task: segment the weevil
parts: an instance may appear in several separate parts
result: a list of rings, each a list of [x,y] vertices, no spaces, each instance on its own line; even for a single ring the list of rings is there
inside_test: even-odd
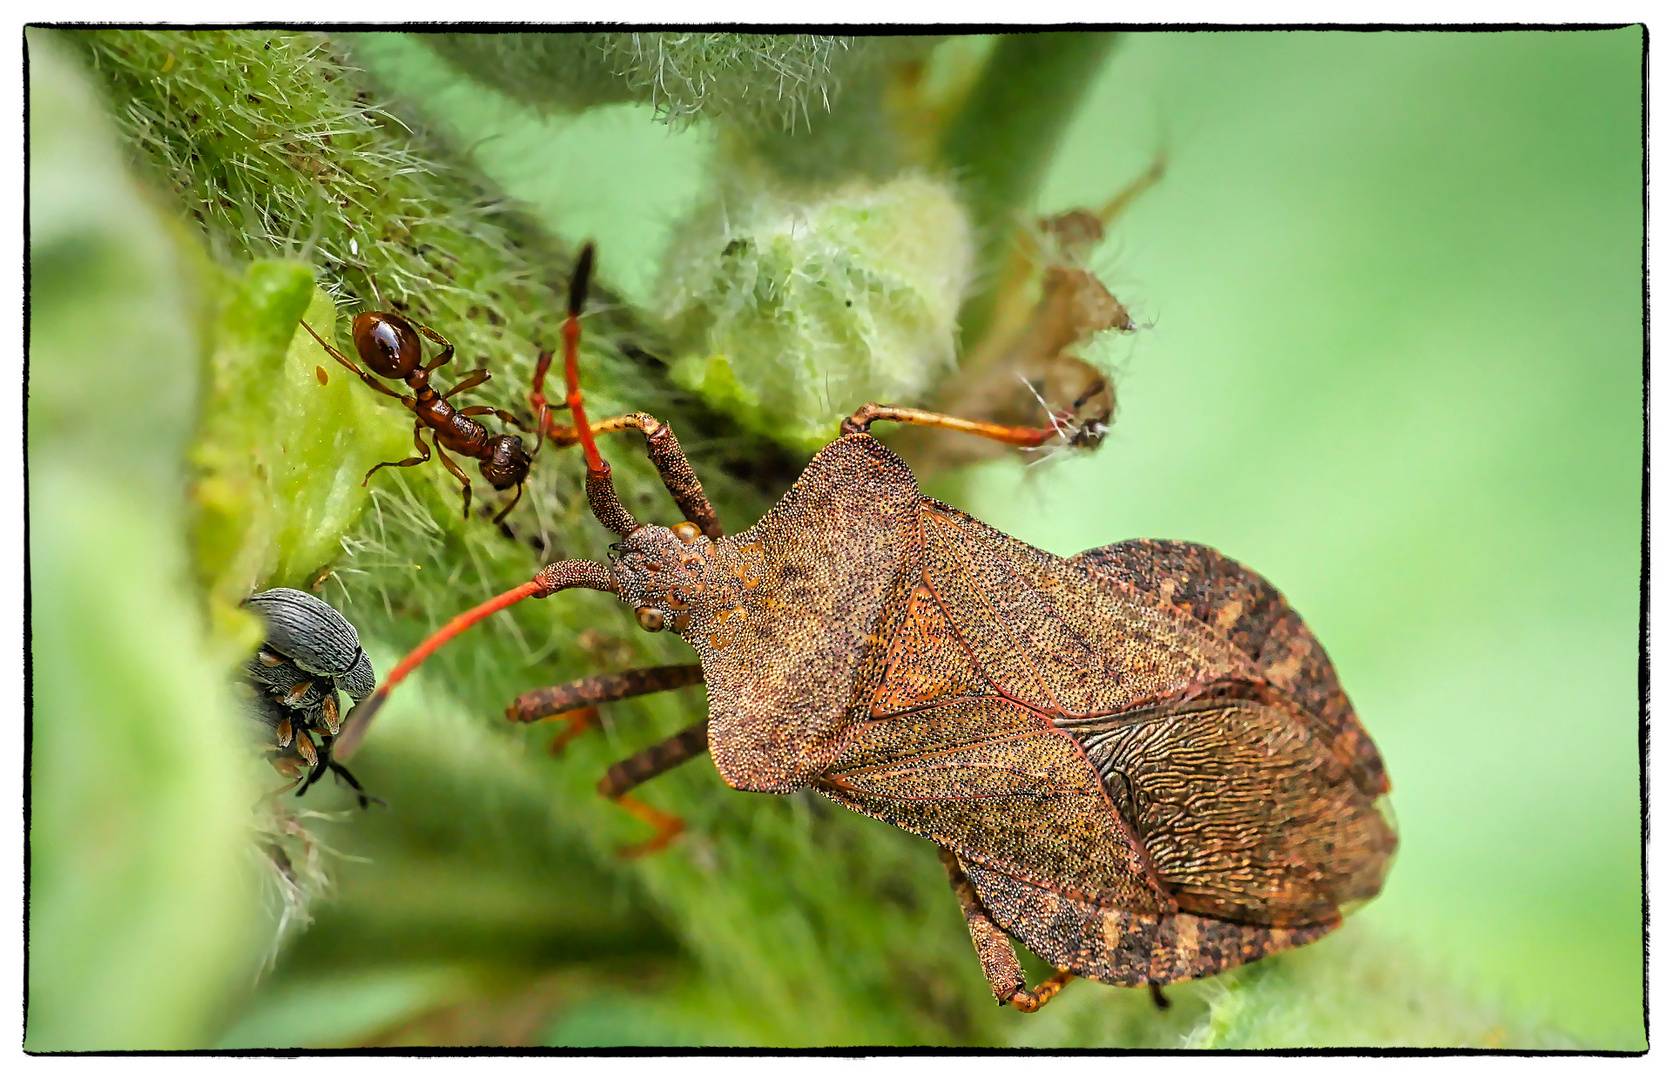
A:
[[[687,520],[671,528],[637,522],[619,501],[592,434],[631,426],[661,432],[667,425],[586,420],[579,385],[575,327],[586,283],[577,273],[565,328],[566,399],[587,464],[586,495],[595,518],[618,537],[607,564],[565,560],[453,620],[406,657],[362,707],[367,722],[392,688],[439,646],[469,626],[518,601],[578,587],[618,595],[646,631],[672,630],[696,652],[698,663],[596,676],[519,697],[507,715],[525,721],[700,682],[707,684],[707,719],[610,768],[599,790],[658,829],[638,854],[667,844],[680,822],[629,797],[634,787],[706,751],[726,784],[743,791],[786,793],[809,787],[844,807],[889,822],[936,844],[995,1000],[1031,1013],[1075,975],[1118,986],[1159,986],[1207,975],[1318,939],[1341,923],[1343,908],[1377,896],[1398,839],[1384,806],[1389,779],[1323,648],[1274,586],[1252,570],[1200,544],[1134,539],[1060,559],[923,494],[905,463],[869,433],[878,420],[923,425],[1023,443],[1028,431],[881,404],[857,409],[776,505],[751,528],[726,536],[684,456],[663,449],[656,466]],[[1030,991],[1011,938],[1057,967],[1058,974]]]
[[[333,757],[333,744],[340,731],[339,690],[357,704],[371,694],[376,684],[375,672],[358,639],[357,631],[335,608],[307,592],[278,587],[249,597],[243,604],[261,616],[267,629],[266,641],[245,664],[244,681],[250,689],[247,712],[270,741],[267,752],[277,771],[291,779],[299,797],[330,770],[352,786],[363,809],[371,800],[355,776]]]

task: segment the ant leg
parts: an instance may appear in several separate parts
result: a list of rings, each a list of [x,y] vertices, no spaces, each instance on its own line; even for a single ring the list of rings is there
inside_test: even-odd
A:
[[[1034,1012],[1051,999],[1074,975],[1061,970],[1032,991],[1028,991],[1026,978],[1008,935],[994,923],[965,874],[956,854],[946,847],[939,847],[940,856],[955,895],[963,912],[980,964],[999,1005],[1009,1004],[1022,1012]]]
[[[530,430],[522,421],[508,411],[485,405],[467,407],[458,411],[459,415],[468,416],[494,415],[503,421],[509,423],[526,432]]]
[[[520,722],[534,722],[592,706],[703,683],[702,667],[696,664],[640,668],[621,672],[590,676],[557,686],[533,690],[519,696],[506,710],[507,719]]]
[[[342,353],[323,339],[304,319],[301,324],[327,352],[341,364],[353,372],[365,383],[378,392],[401,401],[408,409],[414,406],[415,400],[391,389],[352,362]]]
[[[454,347],[448,340],[430,328],[421,324],[413,323],[415,329],[433,342],[442,346],[442,351],[427,365],[420,369],[426,373],[434,372],[454,359]]]
[[[467,476],[462,470],[446,453],[438,440],[435,447],[436,452],[444,466],[460,481],[463,487],[463,517],[468,520],[472,492],[471,483]]]
[[[500,525],[520,500],[525,484],[519,483],[512,498],[492,520],[495,525]]]
[[[385,466],[400,467],[407,467],[427,462],[430,458],[430,452],[428,447],[422,439],[423,423],[420,421],[415,423],[414,434],[415,445],[420,452],[420,456],[407,458],[397,462],[384,462],[377,465],[367,472],[362,484],[363,487],[377,471]]]
[[[484,368],[479,368],[462,374],[459,382],[441,395],[442,400],[448,399],[458,393],[472,389],[488,381],[492,375],[491,370]]]
[[[626,793],[632,789],[705,752],[708,746],[707,724],[704,720],[612,766],[598,785],[598,792],[658,831],[650,840],[620,848],[619,855],[623,858],[633,858],[664,850],[685,828],[682,820],[638,801]]]
[[[865,405],[841,423],[841,434],[869,433],[870,424],[880,420],[938,428],[970,434],[1017,446],[1034,447],[1043,445],[1059,434],[1054,427],[1032,428],[974,421],[918,409],[873,403]]]

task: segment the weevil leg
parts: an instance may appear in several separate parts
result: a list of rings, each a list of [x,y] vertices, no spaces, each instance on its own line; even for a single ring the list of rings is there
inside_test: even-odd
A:
[[[598,792],[658,831],[650,840],[620,848],[619,853],[623,858],[634,858],[663,850],[685,829],[682,820],[636,800],[627,794],[632,789],[704,753],[708,745],[706,719],[610,767],[598,786]]]
[[[1074,976],[1071,972],[1061,971],[1030,991],[1009,936],[993,922],[964,872],[955,853],[944,847],[939,847],[940,856],[955,895],[963,912],[980,964],[999,1005],[1008,1004],[1023,1012],[1035,1012],[1054,997]]]
[[[381,806],[387,805],[382,799],[368,794],[354,775],[344,766],[334,760],[329,760],[327,763],[331,771],[350,786],[354,790],[360,809],[368,809],[370,803],[376,803]]]
[[[1152,981],[1147,984],[1152,1002],[1158,1010],[1167,1010],[1171,1008],[1171,1003],[1164,993],[1160,984]]]
[[[545,719],[593,706],[697,684],[703,681],[701,665],[691,664],[640,668],[614,673],[590,676],[557,686],[538,689],[520,695],[506,710],[507,718],[514,721],[529,722]]]

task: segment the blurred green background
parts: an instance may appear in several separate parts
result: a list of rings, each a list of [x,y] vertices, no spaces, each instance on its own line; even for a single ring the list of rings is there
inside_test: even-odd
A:
[[[1050,208],[1094,199],[1156,146],[1170,152],[1168,178],[1132,209],[1099,261],[1117,292],[1156,323],[1120,357],[1121,420],[1098,456],[1044,466],[1037,478],[994,467],[969,484],[968,508],[1009,533],[1063,554],[1129,536],[1187,538],[1216,546],[1276,581],[1326,645],[1388,764],[1403,843],[1385,893],[1359,917],[1427,952],[1448,956],[1484,986],[1592,1038],[1641,1039],[1642,965],[1637,686],[1642,462],[1642,196],[1638,30],[1598,33],[1133,35],[1074,124],[1042,198]]]
[[[1640,30],[1582,33],[1165,33],[1125,35],[1078,109],[1037,200],[1042,213],[1100,203],[1164,152],[1168,175],[1120,220],[1093,265],[1147,329],[1092,354],[1115,371],[1122,412],[1098,453],[1025,467],[1011,460],[936,479],[932,490],[1020,538],[1062,555],[1137,535],[1203,541],[1253,566],[1281,587],[1326,645],[1388,765],[1403,843],[1385,893],[1327,941],[1241,975],[1176,990],[1171,1014],[1155,1014],[1142,994],[1079,985],[1036,1018],[993,1011],[930,848],[871,821],[848,820],[814,799],[777,800],[725,791],[707,764],[658,781],[650,794],[692,821],[692,835],[668,856],[623,867],[608,852],[634,832],[590,793],[601,764],[689,721],[701,698],[617,710],[621,724],[551,762],[540,753],[545,733],[506,737],[489,707],[519,689],[618,662],[606,605],[564,609],[604,631],[589,644],[531,614],[480,654],[451,658],[392,705],[355,767],[392,810],[315,825],[328,843],[370,862],[331,860],[335,888],[257,986],[238,962],[208,1029],[219,1046],[387,1044],[504,1039],[548,1044],[938,1042],[1086,1045],[1485,1044],[1643,1047],[1636,675],[1642,473]],[[720,147],[708,125],[670,132],[639,106],[604,106],[578,118],[543,117],[452,75],[408,37],[361,35],[354,57],[563,239],[597,238],[608,285],[631,303],[653,302],[662,249]],[[386,592],[402,567],[376,547],[349,552],[383,580],[347,591],[381,672],[407,639]],[[516,571],[436,541],[435,562],[461,591]],[[231,890],[215,910],[228,954],[239,950]],[[166,929],[107,928],[169,956]],[[50,367],[36,355],[31,418]],[[53,602],[37,587],[37,643]],[[32,443],[32,495],[45,481]]]

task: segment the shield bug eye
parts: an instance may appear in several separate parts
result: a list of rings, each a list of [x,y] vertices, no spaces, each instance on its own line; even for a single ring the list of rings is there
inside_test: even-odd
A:
[[[694,523],[687,521],[674,526],[672,530],[677,538],[682,542],[688,545],[697,543],[703,536],[702,530]]]
[[[665,625],[665,615],[657,609],[646,607],[639,607],[635,612],[637,620],[642,629],[648,632],[654,633],[662,631]]]

